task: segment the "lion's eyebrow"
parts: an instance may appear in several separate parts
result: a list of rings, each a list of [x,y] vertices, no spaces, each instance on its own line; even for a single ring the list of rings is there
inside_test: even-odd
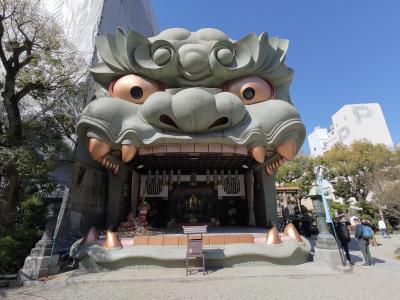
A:
[[[275,89],[275,96],[280,99],[290,101],[289,89],[294,71],[285,65],[285,58],[289,41],[275,37],[269,38],[265,32],[258,36],[252,33],[236,41],[229,39],[221,31],[217,36],[215,29],[202,29],[196,32],[191,32],[181,29],[173,29],[172,39],[170,39],[171,29],[149,39],[133,31],[126,32],[118,28],[116,35],[96,36],[96,44],[101,60],[90,69],[95,81],[107,89],[110,83],[115,77],[134,73],[164,83],[166,87],[178,87],[185,86],[220,87],[225,81],[251,75],[259,76],[271,82]],[[196,66],[201,62],[202,69]],[[189,49],[187,53],[181,49]],[[197,45],[192,50],[192,45]],[[176,36],[180,37],[177,41]],[[188,58],[186,54],[190,54]]]

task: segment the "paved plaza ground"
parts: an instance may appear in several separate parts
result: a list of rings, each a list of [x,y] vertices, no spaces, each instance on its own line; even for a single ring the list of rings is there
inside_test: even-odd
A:
[[[78,270],[58,275],[45,282],[30,286],[25,286],[18,288],[0,289],[0,298],[11,299],[142,299],[271,299],[376,299],[384,300],[400,299],[400,261],[395,259],[393,252],[396,247],[400,246],[400,235],[393,235],[391,239],[384,239],[377,237],[380,246],[371,248],[372,255],[375,259],[375,265],[370,268],[361,266],[362,262],[361,255],[355,243],[351,243],[351,254],[356,264],[352,272],[339,272],[313,262],[295,266],[238,267],[212,270],[205,276],[198,274],[186,277],[184,269],[157,269],[125,270],[101,273],[86,274]]]

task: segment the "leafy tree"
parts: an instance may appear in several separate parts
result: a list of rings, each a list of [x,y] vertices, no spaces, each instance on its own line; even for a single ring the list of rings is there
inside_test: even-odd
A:
[[[385,145],[375,145],[365,141],[358,141],[349,146],[339,144],[335,145],[330,151],[319,157],[313,158],[302,155],[297,155],[293,161],[287,163],[279,169],[276,175],[276,180],[278,184],[299,186],[303,192],[308,192],[312,183],[315,179],[313,171],[313,167],[319,165],[323,165],[327,167],[324,173],[324,177],[329,181],[334,183],[335,192],[336,196],[344,198],[346,200],[354,196],[359,202],[359,206],[363,209],[361,217],[369,219],[375,222],[380,218],[379,213],[379,209],[383,207],[383,213],[391,220],[400,220],[400,204],[398,195],[398,191],[400,184],[400,150],[393,152],[389,151]],[[341,212],[347,210],[347,205],[340,205],[332,202],[333,207]],[[374,195],[372,202],[366,202],[367,195],[372,191]]]
[[[86,88],[80,81],[86,73],[86,66],[79,57],[75,50],[64,37],[62,30],[51,17],[41,11],[41,0],[0,0],[0,71],[0,145],[0,273],[14,271],[21,267],[27,254],[40,237],[44,223],[44,211],[45,205],[42,200],[56,186],[48,174],[68,155],[76,142],[75,127],[84,104],[82,90]]]
[[[335,194],[339,197],[343,198],[344,199],[348,199],[353,196],[352,192],[351,191],[351,186],[350,182],[343,177],[336,180],[335,187]]]
[[[366,141],[356,141],[351,146],[347,146],[340,144],[335,145],[331,150],[327,152],[317,160],[319,163],[324,165],[328,168],[328,172],[325,174],[328,179],[338,179],[340,182],[341,193],[347,196],[353,196],[360,201],[364,201],[369,191],[366,185],[366,179],[368,175],[390,165],[392,154],[384,145],[375,145]],[[346,185],[349,189],[347,190],[343,189]]]
[[[299,154],[291,161],[285,163],[282,167],[278,169],[276,176],[276,180],[279,184],[288,185],[295,185],[301,188],[303,192],[308,192],[311,187],[312,183],[315,179],[315,176],[313,170],[314,165],[314,161],[312,157],[307,156]]]
[[[349,207],[347,204],[343,204],[338,202],[330,201],[329,200],[329,205],[331,217],[334,219],[335,215],[334,211],[336,210],[337,211],[339,215],[346,213]]]
[[[84,75],[86,70],[85,65],[78,57],[76,51],[64,37],[62,30],[51,17],[40,10],[41,4],[39,0],[0,0],[0,61],[3,72],[0,87],[0,203],[0,225],[11,224],[19,201],[33,194],[42,195],[51,190],[52,186],[48,179],[48,174],[54,167],[54,162],[60,158],[65,149],[65,137],[73,139],[75,121],[71,112],[71,107],[78,111],[83,105],[83,101],[79,102],[79,90],[77,83]]]
[[[368,220],[374,223],[374,224],[377,223],[377,222],[379,218],[379,211],[377,206],[372,202],[360,201],[362,202],[357,203],[357,206],[363,209],[360,215],[360,219],[363,220]]]

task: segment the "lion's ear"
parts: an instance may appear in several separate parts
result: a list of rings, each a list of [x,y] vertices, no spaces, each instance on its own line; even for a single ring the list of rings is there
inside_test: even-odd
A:
[[[115,35],[97,36],[95,41],[98,52],[103,62],[108,65],[111,69],[131,71],[135,68],[135,64],[132,60],[135,50],[139,47],[143,45],[148,45],[150,44],[149,40],[144,37],[140,34],[134,31],[130,31],[126,34],[124,30],[120,28],[118,28]]]
[[[251,33],[242,38],[236,42],[235,41],[236,46],[238,44],[244,45],[249,50],[254,61],[258,61],[260,46],[259,41],[255,33]]]
[[[96,82],[97,82],[107,89],[111,81],[116,77],[132,73],[139,73],[140,69],[135,62],[133,57],[136,49],[143,45],[149,45],[150,43],[148,39],[136,32],[132,31],[126,32],[121,28],[117,28],[116,35],[97,36],[95,40],[98,53],[100,58],[100,62],[91,68],[91,72]]]

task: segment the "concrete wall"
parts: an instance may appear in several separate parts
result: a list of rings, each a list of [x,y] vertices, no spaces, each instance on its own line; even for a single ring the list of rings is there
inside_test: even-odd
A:
[[[92,226],[99,228],[104,227],[105,215],[105,209],[107,201],[107,191],[108,181],[106,172],[99,168],[93,167],[82,162],[77,161],[72,167],[72,180],[70,186],[70,198],[67,204],[67,208],[63,221],[64,225],[61,231],[68,231],[75,232],[78,236],[82,233],[84,233]]]
[[[264,227],[271,227],[277,224],[277,200],[275,184],[275,176],[269,176],[263,167],[259,166],[258,168],[254,170],[254,213],[257,226]]]

